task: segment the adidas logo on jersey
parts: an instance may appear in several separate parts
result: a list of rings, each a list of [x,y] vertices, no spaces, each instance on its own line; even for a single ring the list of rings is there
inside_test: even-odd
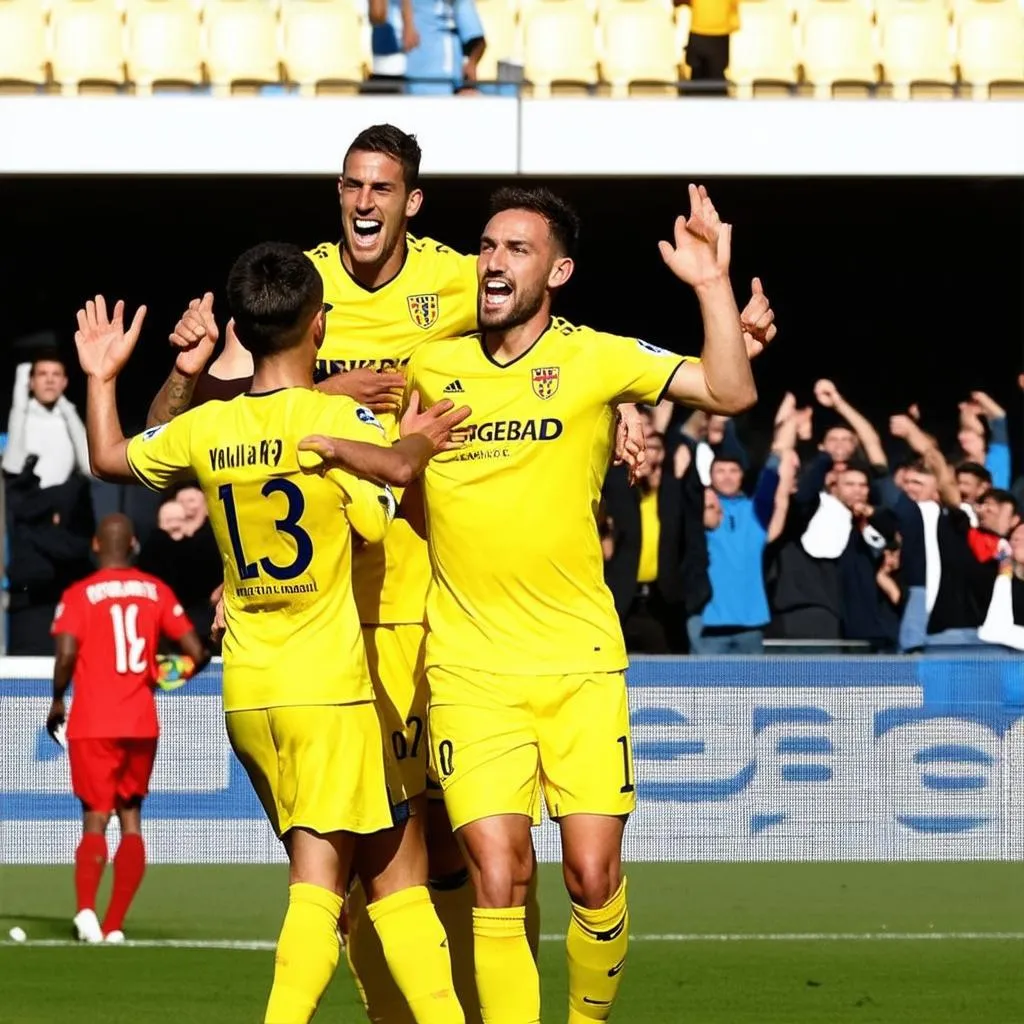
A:
[[[443,393],[453,394],[454,393],[464,393],[464,389],[460,380],[456,379],[451,382],[443,388]]]

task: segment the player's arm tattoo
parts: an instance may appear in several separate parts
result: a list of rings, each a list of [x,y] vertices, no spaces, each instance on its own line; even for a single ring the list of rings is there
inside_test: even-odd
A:
[[[198,377],[182,374],[177,369],[173,369],[150,406],[146,424],[148,428],[166,423],[187,410],[191,403]]]

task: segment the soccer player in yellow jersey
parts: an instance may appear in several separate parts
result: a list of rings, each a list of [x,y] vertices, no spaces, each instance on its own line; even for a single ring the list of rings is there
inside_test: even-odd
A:
[[[569,1024],[608,1019],[616,996],[627,951],[628,917],[621,854],[624,826],[636,800],[625,677],[627,657],[610,592],[605,585],[595,512],[611,450],[614,407],[619,402],[656,403],[663,398],[719,413],[733,415],[754,404],[756,392],[749,359],[774,335],[773,314],[762,295],[755,320],[743,325],[729,280],[730,234],[703,190],[690,186],[691,218],[677,221],[674,244],[660,243],[665,263],[698,297],[705,330],[703,359],[684,359],[640,340],[604,334],[551,316],[552,300],[571,275],[578,224],[574,211],[546,190],[503,189],[496,194],[478,257],[480,335],[420,345],[407,368],[408,386],[427,402],[457,392],[472,407],[468,445],[432,459],[422,479],[433,582],[428,598],[427,670],[430,687],[429,735],[451,821],[466,851],[477,897],[474,921],[477,984],[485,1024],[537,1024],[541,1016],[538,974],[524,934],[523,902],[533,867],[530,841],[531,809],[539,787],[561,833],[565,881],[572,904],[568,940]]]
[[[421,154],[416,138],[391,125],[375,125],[361,132],[348,147],[338,185],[342,219],[342,242],[320,244],[307,253],[324,281],[324,297],[331,306],[317,363],[318,386],[329,393],[358,395],[377,412],[389,437],[396,437],[405,379],[402,372],[415,351],[426,342],[475,331],[477,314],[476,257],[463,255],[430,239],[412,237],[407,228],[424,200],[418,179]],[[432,896],[449,938],[457,990],[470,1024],[480,1021],[472,959],[472,895],[465,864],[455,842],[440,799],[427,801],[427,685],[424,667],[426,596],[431,574],[426,545],[401,517],[393,524],[382,544],[358,545],[353,554],[353,584],[387,749],[396,759],[412,809],[400,850],[388,872],[395,885],[422,885],[429,877]],[[347,953],[372,1022],[406,1024],[410,1015],[382,961],[378,940],[366,917],[361,888],[356,885],[349,901]],[[539,931],[539,915],[533,911],[530,922]]]
[[[438,418],[428,414],[404,425],[430,433],[389,446],[376,416],[352,400],[328,397],[312,389],[313,368],[326,314],[320,278],[304,255],[293,246],[267,244],[248,251],[234,263],[227,288],[239,338],[255,359],[252,390],[228,402],[210,402],[129,440],[122,433],[116,410],[115,382],[139,335],[144,308],[125,333],[121,302],[109,321],[102,296],[79,313],[78,345],[81,364],[89,379],[87,427],[94,472],[106,479],[139,481],[158,489],[184,477],[196,476],[206,496],[225,569],[224,703],[228,736],[290,858],[289,906],[278,943],[274,982],[266,1014],[267,1024],[310,1021],[339,956],[337,922],[352,863],[370,883],[385,871],[394,851],[393,793],[403,815],[407,810],[399,781],[391,792],[350,578],[352,537],[379,542],[394,516],[396,500],[387,487],[323,466],[315,453],[301,451],[303,436],[329,426],[387,456],[403,452],[420,470],[462,411]],[[391,969],[419,1024],[462,1024],[464,1018],[454,993],[445,935],[424,887],[410,887],[373,900],[369,909]]]

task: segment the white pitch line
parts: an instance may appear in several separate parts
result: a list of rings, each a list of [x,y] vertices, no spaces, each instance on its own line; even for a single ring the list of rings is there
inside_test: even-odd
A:
[[[877,932],[873,933],[721,933],[638,934],[629,936],[632,942],[694,943],[750,942],[820,942],[929,941],[1024,941],[1024,932],[923,932],[919,933]],[[122,944],[126,948],[160,948],[200,950],[272,951],[276,944],[271,940],[191,940],[158,939],[154,940],[129,940]],[[17,945],[39,948],[113,948],[106,944],[92,946],[69,939],[30,939],[22,943],[7,942],[2,945],[9,947]],[[553,942],[564,941],[565,935],[546,934],[541,936],[542,941]]]

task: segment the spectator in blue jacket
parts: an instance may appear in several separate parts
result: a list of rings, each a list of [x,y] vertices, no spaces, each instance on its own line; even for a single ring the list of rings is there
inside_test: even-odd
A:
[[[484,31],[473,0],[369,0],[375,75],[404,80],[406,93],[416,95],[450,95],[461,90],[475,88],[477,67],[485,49]]]
[[[769,540],[779,483],[779,456],[773,452],[761,473],[753,499],[742,493],[743,469],[735,454],[721,453],[711,466],[711,483],[721,509],[721,520],[717,528],[707,530],[711,600],[704,608],[699,636],[690,636],[696,654],[758,654],[763,652],[764,630],[770,617],[764,582],[763,560],[765,548]]]

